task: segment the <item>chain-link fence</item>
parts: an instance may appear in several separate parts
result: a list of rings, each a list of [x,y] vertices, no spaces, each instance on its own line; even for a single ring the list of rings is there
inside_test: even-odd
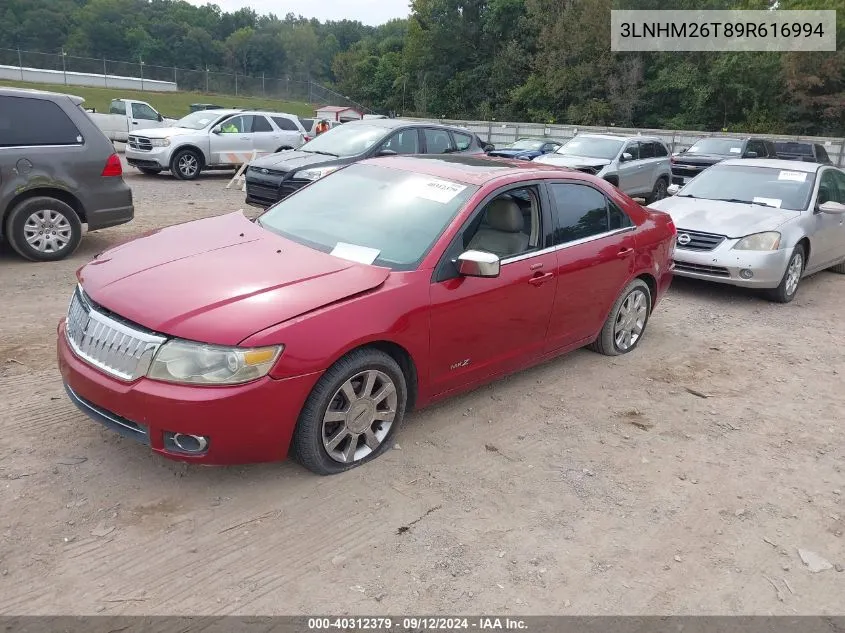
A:
[[[126,87],[122,79],[132,79],[137,89],[189,91],[214,95],[261,97],[318,104],[353,107],[363,112],[372,112],[368,108],[302,75],[279,77],[268,77],[208,70],[195,70],[151,64],[141,60],[134,62],[76,56],[64,53],[45,53],[16,49],[0,48],[0,66],[5,66],[9,78],[46,83],[48,79],[60,84],[87,85],[102,87],[111,87]],[[35,77],[29,70],[51,71],[49,75]],[[176,85],[156,85],[151,82],[168,82]],[[78,75],[90,75],[90,83],[82,83],[87,79]]]

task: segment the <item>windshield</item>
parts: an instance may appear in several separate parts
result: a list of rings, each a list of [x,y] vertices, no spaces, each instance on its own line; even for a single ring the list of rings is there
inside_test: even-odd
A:
[[[815,179],[814,173],[765,167],[730,165],[716,165],[704,171],[696,177],[678,193],[678,197],[690,197],[714,200],[724,200],[749,203],[755,202],[767,206],[791,210],[803,210],[807,208]]]
[[[315,182],[276,204],[257,219],[260,225],[287,238],[318,250],[363,263],[384,266],[397,270],[414,270],[436,240],[475,191],[476,187],[416,173],[373,165],[353,164]]]
[[[556,151],[557,154],[569,156],[575,156],[604,159],[612,159],[616,157],[623,145],[623,141],[620,140],[578,136],[572,139]]]
[[[732,155],[741,155],[743,141],[739,139],[727,139],[709,138],[700,140],[691,146],[686,152],[690,153],[712,154],[729,156]]]
[[[222,116],[217,112],[205,110],[201,110],[190,114],[178,120],[173,126],[176,127],[197,130],[203,129]]]
[[[510,149],[529,150],[540,150],[545,142],[541,140],[525,139],[520,139],[514,143],[509,146]]]
[[[391,131],[387,128],[363,124],[347,124],[335,127],[303,145],[299,150],[307,152],[327,154],[340,157],[348,157],[358,155],[364,152],[380,141]]]
[[[804,155],[809,156],[813,156],[812,147],[810,144],[792,142],[775,142],[776,152],[782,153]]]

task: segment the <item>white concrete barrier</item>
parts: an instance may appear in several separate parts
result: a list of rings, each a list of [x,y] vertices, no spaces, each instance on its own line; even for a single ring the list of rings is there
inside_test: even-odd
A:
[[[176,92],[178,88],[176,82],[171,82],[120,76],[76,72],[4,65],[0,65],[0,79],[59,85],[66,85],[144,90],[158,92]]]

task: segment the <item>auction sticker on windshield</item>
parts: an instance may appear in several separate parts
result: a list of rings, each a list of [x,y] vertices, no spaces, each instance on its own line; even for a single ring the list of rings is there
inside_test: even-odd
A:
[[[362,264],[371,265],[380,254],[380,250],[371,248],[348,243],[338,242],[330,254],[340,258]]]
[[[444,204],[449,202],[468,187],[449,181],[437,179],[414,179],[407,183],[408,191],[411,196],[428,200]]]
[[[779,171],[778,180],[792,181],[797,182],[806,182],[807,172],[791,171],[784,171]]]

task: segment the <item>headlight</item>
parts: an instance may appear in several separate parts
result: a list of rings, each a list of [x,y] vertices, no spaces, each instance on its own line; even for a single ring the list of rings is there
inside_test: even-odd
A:
[[[268,373],[283,350],[285,346],[274,346],[258,348],[250,348],[222,347],[176,339],[165,343],[159,350],[152,362],[147,374],[149,378],[168,382],[210,385],[228,385],[245,383],[264,376]]]
[[[150,139],[153,147],[165,147],[170,146],[171,142],[169,138],[163,138],[161,139]]]
[[[295,173],[294,177],[300,179],[315,181],[336,170],[341,166],[330,166],[326,167],[311,169],[306,169]]]
[[[781,236],[780,232],[763,232],[761,233],[753,234],[745,237],[738,242],[733,248],[737,250],[766,251],[773,251],[779,248]]]

